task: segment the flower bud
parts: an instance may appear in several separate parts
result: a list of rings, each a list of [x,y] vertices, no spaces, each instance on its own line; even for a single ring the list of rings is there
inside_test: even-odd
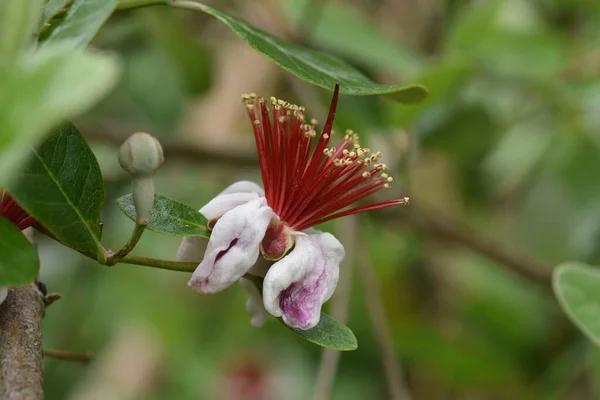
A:
[[[122,168],[131,174],[134,178],[139,177],[145,177],[153,175],[161,166],[164,160],[163,151],[161,146],[158,140],[152,136],[146,133],[139,132],[133,134],[124,142],[119,151],[119,162]]]
[[[133,178],[133,191],[132,189],[133,200],[136,212],[136,223],[142,225],[147,225],[154,202],[154,184],[153,175],[161,166],[164,160],[162,147],[157,139],[146,133],[135,133],[126,140],[119,150],[119,162],[122,168],[131,174]]]

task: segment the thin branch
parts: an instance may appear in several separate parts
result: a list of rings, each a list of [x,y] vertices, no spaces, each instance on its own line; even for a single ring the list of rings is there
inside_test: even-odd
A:
[[[7,298],[0,306],[0,398],[7,400],[17,400],[26,399],[30,400],[43,399],[43,366],[41,321],[45,310],[44,297],[34,283],[22,287],[9,290]]]
[[[508,246],[445,215],[419,203],[414,202],[402,211],[402,216],[410,225],[450,241],[456,242],[479,252],[516,272],[522,276],[540,284],[544,288],[551,290],[551,273],[553,266],[537,259],[522,251],[515,246]],[[388,220],[392,217],[391,213],[381,213]]]
[[[181,262],[168,260],[158,259],[147,257],[131,255],[125,255],[120,261],[120,263],[124,263],[138,265],[146,266],[154,268],[169,270],[173,271],[188,272],[193,272],[196,268],[200,262]]]
[[[356,265],[360,280],[363,285],[365,302],[375,337],[379,347],[390,398],[394,400],[410,400],[411,396],[404,379],[403,369],[397,359],[393,346],[383,302],[380,295],[381,292],[368,251],[364,247],[357,249]],[[365,238],[359,232],[357,247],[364,243]]]
[[[175,143],[161,140],[161,144],[166,159],[178,160],[204,164],[233,165],[245,167],[248,166],[254,167],[258,166],[257,156],[252,153],[237,151],[230,151],[226,152],[222,150],[205,148],[192,144]],[[103,143],[118,148],[134,130],[119,124],[110,124],[106,123],[98,124],[81,121],[77,121],[76,124],[82,132],[85,138],[89,140]],[[166,137],[158,132],[153,132],[156,137]]]
[[[88,352],[84,353],[78,353],[67,351],[52,349],[43,349],[43,354],[48,357],[69,361],[88,362],[93,358],[93,354]]]
[[[115,252],[108,252],[105,256],[105,265],[111,266],[117,263],[133,250],[141,238],[141,237],[145,230],[146,225],[136,223],[129,240],[121,249]]]
[[[341,266],[340,277],[336,291],[330,303],[329,313],[334,318],[345,325],[348,320],[349,308],[351,289],[353,262],[355,257],[354,250],[356,241],[357,221],[355,215],[336,221],[335,231],[340,235],[341,243],[347,243],[345,259]],[[323,349],[321,360],[313,395],[313,400],[326,400],[331,398],[331,396],[339,362],[342,352],[327,349]]]

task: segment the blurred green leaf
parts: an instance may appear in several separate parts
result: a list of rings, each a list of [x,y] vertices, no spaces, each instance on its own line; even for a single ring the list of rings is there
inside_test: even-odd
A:
[[[0,217],[0,287],[13,287],[22,285],[31,282],[36,278],[39,268],[39,260],[37,251],[33,245],[23,234],[18,228],[7,219]]]
[[[39,137],[61,122],[77,115],[88,108],[112,88],[118,77],[118,65],[116,59],[102,55],[48,46],[29,57],[20,59],[15,65],[0,65],[0,143],[0,186],[6,184],[11,174],[24,160],[31,144],[36,143]]]
[[[59,43],[72,48],[81,48],[86,46],[93,38],[104,23],[115,9],[117,2],[116,0],[75,0],[69,9],[65,17],[43,42],[42,46]]]
[[[147,228],[156,232],[173,236],[193,236],[210,237],[210,232],[207,227],[208,221],[200,212],[184,204],[160,195],[155,195],[154,205]],[[135,221],[136,215],[133,203],[132,195],[128,194],[117,199],[117,205],[129,218]]]
[[[100,211],[105,201],[105,193],[100,169],[96,158],[76,127],[70,123],[65,123],[53,132],[33,153],[28,163],[16,178],[14,184],[9,187],[9,192],[22,207],[45,227],[53,235],[65,245],[95,259],[102,255],[103,249],[101,242]]]
[[[405,103],[413,103],[426,99],[427,91],[423,86],[414,84],[401,86],[380,85],[372,81],[355,68],[340,59],[327,54],[285,42],[277,37],[254,27],[242,20],[228,15],[218,10],[200,3],[182,0],[176,0],[170,4],[176,7],[204,12],[217,18],[228,26],[249,45],[262,53],[283,68],[306,81],[329,90],[333,90],[336,82],[340,82],[340,93],[352,95],[364,95],[389,94],[398,101]]]
[[[324,2],[319,7],[316,25],[308,24],[310,31],[304,32],[310,42],[314,42],[329,49],[338,54],[344,55],[361,64],[374,68],[392,71],[399,73],[413,75],[422,69],[428,62],[425,58],[405,45],[392,41],[381,29],[380,25],[366,16],[354,11],[346,3]],[[283,2],[285,11],[301,30],[306,24],[305,20],[307,3],[312,0],[288,0]]]
[[[600,270],[578,262],[568,262],[560,265],[555,269],[553,276],[553,288],[561,306],[570,319],[580,328],[593,343],[600,346]]]
[[[346,326],[336,321],[325,313],[321,313],[320,322],[314,327],[308,330],[304,330],[288,327],[281,319],[277,319],[281,322],[289,329],[308,341],[323,347],[341,351],[352,351],[358,349],[358,343],[352,331]]]
[[[34,41],[35,36],[34,32],[37,27],[37,23],[41,15],[43,0],[2,0],[0,3],[0,62],[4,59],[12,59],[22,50]]]
[[[63,9],[68,4],[73,0],[48,0],[44,6],[43,11],[42,20],[42,24],[46,23]]]

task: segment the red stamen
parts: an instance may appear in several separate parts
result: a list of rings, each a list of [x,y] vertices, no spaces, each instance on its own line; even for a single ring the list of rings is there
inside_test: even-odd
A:
[[[342,141],[334,148],[327,147],[333,134],[332,130],[339,93],[339,84],[336,84],[326,123],[313,148],[313,138],[317,137],[315,130],[316,121],[306,122],[303,108],[272,98],[268,107],[267,101],[253,94],[242,96],[253,126],[266,198],[269,205],[285,224],[296,230],[302,230],[330,220],[348,215],[407,203],[408,199],[392,200],[371,203],[343,210],[352,204],[388,186],[392,179],[385,174],[385,165],[376,163],[381,153],[369,154],[370,150],[361,148],[358,143],[358,136],[349,130]]]

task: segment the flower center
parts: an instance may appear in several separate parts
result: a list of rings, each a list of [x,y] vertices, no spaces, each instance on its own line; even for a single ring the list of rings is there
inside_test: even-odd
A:
[[[327,147],[334,133],[332,129],[340,85],[336,85],[328,116],[322,132],[318,137],[316,130],[317,120],[306,121],[303,108],[272,97],[268,101],[253,94],[241,96],[253,125],[253,127],[267,203],[288,227],[300,231],[327,221],[347,215],[407,203],[408,198],[375,202],[346,209],[354,203],[382,189],[389,188],[393,179],[384,172],[388,169],[384,164],[376,162],[382,157],[380,152],[371,153],[369,149],[360,147],[358,135],[349,129],[336,147]]]
[[[273,218],[270,222],[260,246],[261,254],[267,259],[271,261],[277,261],[287,254],[294,244],[294,238],[289,227]]]

